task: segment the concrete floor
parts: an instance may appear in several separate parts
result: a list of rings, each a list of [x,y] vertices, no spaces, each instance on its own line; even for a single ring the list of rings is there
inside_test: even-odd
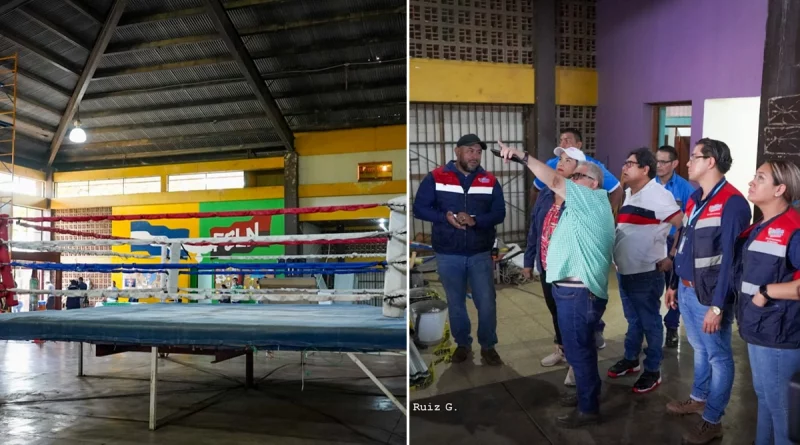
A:
[[[0,445],[60,444],[254,444],[277,443],[284,444],[363,443],[406,444],[406,418],[344,354],[312,353],[301,373],[300,352],[279,352],[268,358],[265,352],[259,352],[254,361],[255,378],[261,380],[256,389],[244,389],[244,356],[217,364],[210,363],[213,358],[205,356],[172,355],[159,361],[158,417],[169,422],[152,433],[148,428],[150,355],[145,353],[128,353],[96,358],[92,346],[84,346],[84,371],[87,377],[77,378],[78,344],[50,342],[41,345],[25,342],[1,341],[0,346],[0,369],[4,370],[0,384]],[[405,357],[359,355],[360,359],[403,403],[406,399]]]
[[[410,429],[411,444],[560,444],[583,445],[630,444],[680,444],[682,435],[700,416],[674,418],[666,414],[665,406],[670,400],[687,398],[691,390],[693,371],[693,352],[682,329],[679,349],[665,349],[662,371],[663,384],[652,393],[641,395],[632,393],[631,388],[639,374],[614,380],[606,377],[607,368],[622,357],[627,323],[623,315],[615,277],[611,277],[609,288],[611,294],[605,315],[607,347],[599,352],[599,371],[604,383],[601,398],[602,423],[585,429],[567,430],[557,427],[553,418],[569,410],[558,406],[559,393],[572,390],[562,385],[568,369],[564,366],[543,368],[539,360],[553,351],[553,326],[538,281],[517,287],[498,287],[498,351],[505,363],[501,368],[481,365],[477,344],[473,361],[455,365],[441,363],[434,368],[435,382],[428,388],[411,392]],[[755,434],[756,406],[745,342],[734,332],[733,341],[736,369],[733,393],[723,421],[725,436],[717,444],[752,444]],[[423,412],[412,409],[413,403],[441,405],[441,412]],[[475,339],[477,330],[477,314],[472,303],[468,303]],[[427,363],[433,362],[432,349],[422,351]],[[432,285],[444,297],[434,275],[428,275]],[[454,411],[445,411],[446,404],[450,404]]]

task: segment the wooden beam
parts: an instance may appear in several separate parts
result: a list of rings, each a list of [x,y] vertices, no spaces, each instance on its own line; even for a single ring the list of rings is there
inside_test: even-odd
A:
[[[80,102],[88,87],[91,79],[101,59],[102,54],[113,36],[118,22],[127,4],[127,0],[115,0],[102,28],[99,33],[81,74],[77,82],[52,141],[48,158],[48,167],[52,165],[65,136],[67,129],[71,122],[79,106]]]
[[[54,133],[54,129],[47,124],[23,118],[17,116],[16,121],[16,130],[21,133],[25,134],[38,141],[49,142],[52,140]],[[8,115],[0,115],[0,123],[5,124],[0,126],[0,134],[4,135],[0,137],[0,139],[6,139],[5,135],[10,135],[10,131],[2,130],[3,127],[7,127],[13,125],[12,116]]]
[[[218,85],[230,85],[246,81],[243,77],[231,78],[183,83],[147,88],[113,91],[89,94],[84,95],[84,101],[105,99],[115,97],[123,97],[142,94],[179,91],[194,88],[203,88]],[[319,65],[307,67],[291,67],[282,72],[274,72],[266,74],[262,74],[262,80],[269,80],[290,78],[307,75],[313,75],[313,73],[324,73],[326,68],[331,67],[327,62],[323,65]],[[352,64],[348,68],[349,72],[374,69],[378,67],[393,64],[405,63],[406,59],[403,55],[402,57],[390,59],[385,62],[377,62],[369,64],[357,64],[360,62],[353,60],[344,62]]]
[[[40,14],[28,6],[19,9],[19,11],[30,19],[38,23],[66,41],[76,46],[88,51],[91,49],[89,44],[83,41],[80,37],[76,36],[69,31]]]
[[[231,54],[236,60],[237,64],[263,109],[285,147],[290,152],[294,150],[294,135],[269,90],[262,79],[259,71],[226,12],[220,0],[206,0],[207,13],[211,18]]]
[[[290,22],[256,26],[239,30],[239,36],[257,35],[271,33],[343,22],[353,22],[380,16],[405,13],[406,7],[401,7],[364,12],[353,12],[325,18],[311,20],[307,19]],[[129,53],[146,49],[159,48],[209,41],[220,40],[219,34],[213,33],[152,41],[129,43],[124,42],[109,46],[106,55]],[[224,5],[228,9],[229,2]]]
[[[211,138],[216,138],[254,136],[269,134],[269,130],[261,129],[256,130],[229,132],[220,133],[216,132],[158,138],[147,138],[131,140],[121,140],[80,144],[65,144],[72,147],[79,147],[85,150],[108,148],[118,148],[133,147],[151,145],[161,145],[187,142],[200,141]],[[282,142],[274,142],[278,146],[283,146]]]
[[[12,11],[13,11],[32,0],[7,0],[4,5],[0,5],[0,16],[2,16]]]
[[[248,144],[243,144],[224,146],[214,146],[173,150],[169,149],[154,151],[131,153],[115,154],[93,155],[87,156],[81,153],[59,158],[59,164],[119,160],[123,160],[177,156],[209,154],[227,152],[250,151],[268,150],[279,149],[281,145],[260,143],[252,143]]]
[[[145,23],[154,22],[178,18],[206,14],[207,10],[203,7],[197,7],[165,12],[148,12],[125,15],[118,26],[123,27]],[[231,10],[255,6],[284,2],[288,0],[233,0],[225,3],[223,7],[227,10]]]
[[[303,91],[301,95],[299,91],[292,91],[275,94],[276,99],[290,98],[295,99],[303,99],[330,93],[341,93],[353,91],[376,91],[386,88],[405,85],[405,76],[401,79],[386,79],[370,82],[363,82],[348,84],[347,90],[329,86]],[[217,105],[247,102],[256,100],[255,96],[251,95],[223,98],[205,99],[196,101],[157,105],[158,110],[161,111]],[[143,107],[121,108],[83,112],[81,115],[83,119],[91,119],[114,116],[120,116],[141,113],[152,113],[154,106],[149,105]]]
[[[77,75],[80,70],[71,63],[71,62],[56,54],[51,53],[40,48],[34,43],[23,38],[0,27],[0,36],[11,42],[15,45],[32,53],[40,57],[41,59],[66,72]]]
[[[128,75],[172,70],[200,66],[220,64],[233,61],[233,58],[229,56],[219,56],[200,59],[146,66],[126,68],[118,69],[119,68],[98,70],[94,78],[101,79]]]
[[[62,0],[66,3],[87,17],[91,19],[94,23],[99,24],[103,23],[104,21],[103,17],[86,5],[80,0]]]
[[[145,130],[200,124],[213,124],[219,122],[224,122],[257,119],[262,119],[265,117],[263,113],[244,113],[246,114],[228,115],[211,117],[198,119],[198,118],[156,122],[148,123],[142,123],[127,125],[106,126],[86,128],[86,131],[92,134],[98,134],[115,133],[128,131]]]

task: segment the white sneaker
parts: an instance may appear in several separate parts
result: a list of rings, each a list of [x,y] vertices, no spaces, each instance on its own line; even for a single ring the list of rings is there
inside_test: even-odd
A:
[[[570,366],[566,377],[564,383],[565,386],[570,387],[575,387],[576,385],[573,367],[571,366]]]
[[[604,336],[602,332],[595,332],[595,339],[596,347],[599,351],[600,350],[604,349],[606,347],[606,343],[604,339]]]
[[[541,367],[550,367],[555,366],[561,363],[566,361],[564,355],[563,351],[557,344],[553,353],[547,356],[541,360]]]

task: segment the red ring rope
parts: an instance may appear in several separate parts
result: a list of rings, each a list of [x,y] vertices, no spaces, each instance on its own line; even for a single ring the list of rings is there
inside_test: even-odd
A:
[[[380,207],[385,204],[357,204],[353,205],[329,206],[297,208],[239,211],[205,212],[154,214],[113,215],[99,216],[70,216],[48,217],[15,217],[11,218],[7,215],[0,215],[0,219],[34,222],[84,222],[111,221],[152,220],[169,219],[183,219],[217,217],[240,217],[253,216],[292,215],[318,213],[329,213],[339,211],[352,211]]]

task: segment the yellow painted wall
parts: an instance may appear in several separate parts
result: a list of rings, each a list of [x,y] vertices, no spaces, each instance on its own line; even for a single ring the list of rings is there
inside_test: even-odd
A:
[[[116,207],[112,208],[112,215],[147,214],[161,214],[195,212],[199,211],[199,203],[189,203],[185,204],[155,205]],[[199,224],[197,218],[191,219],[169,219],[148,221],[153,225],[159,225],[175,229],[189,229],[189,237],[199,237]],[[130,221],[112,221],[112,235],[126,238],[130,238]],[[111,263],[160,263],[160,258],[133,259],[113,257]],[[186,275],[179,275],[179,287],[190,287],[190,277]],[[130,253],[132,249],[130,245],[111,247],[115,252]],[[121,286],[123,277],[121,273],[116,273],[111,276]]]
[[[262,199],[283,198],[283,187],[253,187],[251,188],[220,190],[209,190],[178,192],[150,193],[126,195],[121,195],[52,199],[50,208],[58,209],[104,207],[111,205],[124,206],[154,205],[165,204],[174,204],[204,202],[217,202]]]
[[[306,156],[300,156],[298,162],[300,184],[356,183],[358,179],[358,163],[373,162],[388,161],[392,162],[393,181],[405,181],[407,173],[407,152],[405,148],[400,150],[354,153],[330,155]]]
[[[517,64],[508,64],[411,58],[409,62],[410,68],[410,101],[415,102],[532,104],[535,100],[534,81],[535,71],[532,66]],[[556,67],[556,103],[560,105],[582,105],[593,106],[597,105],[597,71],[592,69],[565,67]]]
[[[295,135],[295,148],[301,157],[306,156],[377,151],[406,150],[406,140],[407,130],[405,125],[388,126],[320,132],[299,133]]]

